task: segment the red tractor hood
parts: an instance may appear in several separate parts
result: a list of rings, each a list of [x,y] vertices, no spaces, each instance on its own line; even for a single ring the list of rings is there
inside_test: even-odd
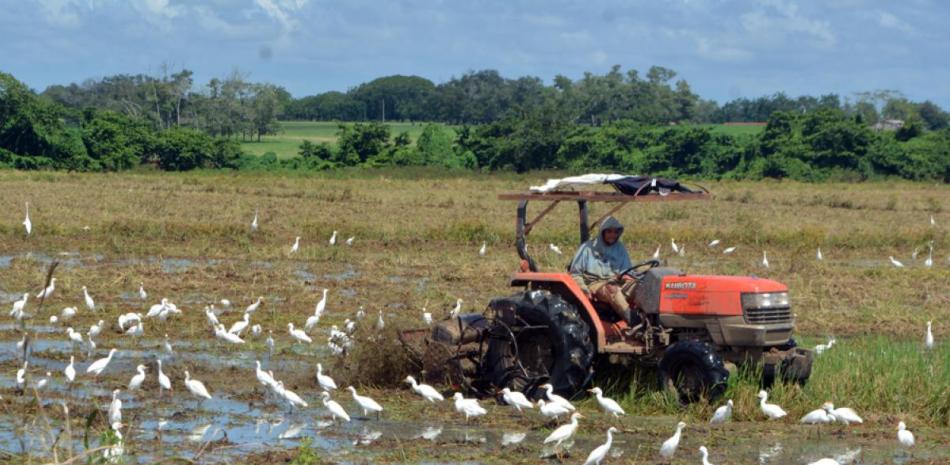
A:
[[[745,293],[788,292],[788,286],[775,281],[753,277],[702,275],[687,275],[685,276],[667,276],[663,277],[659,309],[660,313],[666,313],[696,315],[742,315],[741,295]]]

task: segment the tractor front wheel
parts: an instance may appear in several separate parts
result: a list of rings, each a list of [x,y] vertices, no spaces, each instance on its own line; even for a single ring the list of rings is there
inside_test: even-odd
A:
[[[674,390],[678,396],[680,403],[684,405],[698,401],[704,398],[710,401],[715,400],[722,396],[726,390],[729,373],[721,359],[710,345],[696,341],[681,341],[673,344],[666,351],[659,365],[660,382],[663,389]]]

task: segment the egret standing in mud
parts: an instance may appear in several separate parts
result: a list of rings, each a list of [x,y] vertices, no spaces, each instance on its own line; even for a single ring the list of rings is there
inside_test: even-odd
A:
[[[709,462],[708,457],[708,451],[706,447],[702,445],[699,449],[699,451],[701,455],[701,464],[704,465],[713,465]]]
[[[679,444],[682,434],[682,430],[686,426],[685,422],[680,421],[677,425],[675,434],[662,443],[660,450],[660,454],[664,459],[669,460],[673,457]]]
[[[610,427],[607,431],[607,441],[593,450],[588,456],[583,465],[600,465],[611,448],[613,438],[612,434],[619,431],[614,427]]]
[[[369,397],[358,395],[355,388],[351,386],[346,387],[351,393],[354,400],[363,411],[364,416],[368,416],[369,412],[374,412],[376,415],[378,421],[379,419],[379,415],[383,408],[376,401]]]
[[[144,282],[140,282],[140,286],[138,292],[140,300],[145,301],[148,297],[148,293],[145,291],[144,286]]]
[[[519,413],[522,413],[522,408],[533,409],[535,405],[527,399],[523,393],[516,391],[512,391],[507,386],[501,390],[503,401],[508,405],[515,407]]]
[[[483,243],[480,248],[478,252],[479,256],[483,257],[486,256],[487,252],[487,242],[483,241]]]
[[[96,378],[104,371],[111,361],[113,356],[117,353],[117,349],[112,347],[106,357],[99,359],[94,362],[86,369],[86,373],[92,373]]]
[[[300,236],[296,236],[295,241],[291,248],[289,253],[292,254],[296,253],[299,249],[300,245]]]
[[[717,408],[712,417],[710,421],[711,424],[719,424],[724,423],[729,421],[731,417],[733,408],[733,401],[729,399],[726,404]]]
[[[787,415],[787,412],[782,409],[779,405],[767,403],[768,393],[762,389],[758,394],[760,401],[760,409],[770,420],[782,418]]]
[[[172,390],[172,387],[170,379],[167,375],[165,375],[162,369],[162,363],[161,359],[156,360],[158,369],[157,370],[157,375],[160,388],[160,396],[163,395],[164,390]]]
[[[332,246],[336,245],[337,239],[338,231],[334,230],[328,242],[329,245]]]
[[[625,412],[621,406],[614,400],[603,396],[603,391],[599,387],[595,387],[587,391],[595,395],[599,406],[604,412],[612,415],[616,418],[622,415],[625,415]]]
[[[120,392],[119,388],[112,391],[112,400],[109,409],[108,414],[110,423],[121,422],[122,416],[122,401],[117,397]]]
[[[339,419],[346,422],[350,422],[350,417],[338,402],[330,399],[330,394],[324,390],[321,395],[323,404],[331,413],[333,420],[335,421]]]
[[[90,295],[86,286],[82,286],[82,288],[84,295],[84,299],[86,307],[90,310],[93,311],[95,310],[95,303],[93,299]]]
[[[538,399],[537,403],[540,413],[547,418],[553,419],[557,422],[559,422],[561,416],[570,414],[572,412],[562,404],[554,402],[546,402],[542,399]]]
[[[550,402],[559,404],[571,411],[575,411],[576,409],[568,400],[561,396],[553,392],[553,385],[548,383],[540,386],[541,388],[546,390],[546,399]]]
[[[245,313],[248,314],[253,313],[259,308],[263,301],[263,297],[259,296],[256,301],[251,304],[245,309]]]
[[[933,334],[932,329],[932,322],[928,320],[926,324],[925,341],[925,348],[929,350],[933,349],[935,343]]]
[[[57,278],[53,277],[50,281],[49,285],[38,293],[36,296],[37,299],[48,299],[53,293],[55,289],[55,283]]]
[[[185,378],[185,384],[187,389],[195,396],[199,398],[198,405],[200,405],[201,399],[211,399],[212,397],[205,386],[201,381],[191,378],[188,370],[184,370]]]
[[[145,369],[147,368],[141,364],[136,367],[137,374],[132,377],[128,385],[128,390],[133,391],[141,388],[146,376]]]
[[[453,396],[455,408],[458,413],[462,413],[465,417],[466,422],[471,418],[486,415],[487,411],[478,403],[477,399],[465,399],[462,394],[456,391]]]
[[[29,204],[27,201],[26,206],[26,212],[24,221],[22,223],[28,236],[31,234],[32,230],[32,223],[29,214]]]
[[[295,329],[293,323],[288,323],[288,334],[296,340],[303,343],[308,343],[306,344],[312,343],[312,339],[304,331],[297,329]]]
[[[444,397],[434,388],[430,385],[417,383],[415,379],[411,376],[407,376],[404,382],[410,384],[413,391],[424,398],[428,402],[444,401]]]
[[[70,363],[66,366],[64,370],[64,374],[66,378],[71,387],[71,385],[75,379],[76,372],[74,365],[74,356],[70,355]]]
[[[322,364],[318,362],[317,368],[316,378],[320,387],[325,391],[331,391],[337,389],[337,386],[334,380],[330,376],[322,374]]]
[[[578,426],[578,419],[584,417],[579,413],[576,412],[571,415],[570,423],[561,426],[556,429],[548,436],[544,439],[543,444],[554,443],[555,452],[560,456],[559,448],[561,443],[571,438],[576,433]]]
[[[915,446],[915,438],[912,432],[906,429],[906,424],[901,420],[898,425],[898,432],[897,437],[900,444],[905,447],[909,448]]]

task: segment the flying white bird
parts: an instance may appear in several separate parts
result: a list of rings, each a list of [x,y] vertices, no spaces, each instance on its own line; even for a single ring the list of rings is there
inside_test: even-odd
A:
[[[299,329],[295,329],[293,323],[288,323],[288,333],[296,340],[300,342],[308,343],[312,343],[312,338],[309,337],[304,331]]]
[[[418,384],[412,376],[407,376],[404,382],[410,384],[413,391],[429,402],[444,401],[444,398],[436,389],[429,385],[425,384]]]
[[[915,440],[914,436],[912,432],[906,429],[906,424],[902,420],[898,425],[898,432],[897,436],[900,444],[905,447],[913,447],[915,444]]]
[[[925,334],[925,347],[929,350],[933,349],[934,345],[934,337],[932,331],[932,322],[927,320],[927,328]]]
[[[330,394],[325,391],[321,394],[323,398],[322,401],[324,406],[330,411],[334,420],[339,419],[347,422],[351,421],[349,416],[339,403],[335,401],[330,399]]]
[[[138,373],[132,377],[128,385],[128,390],[132,391],[140,388],[144,381],[146,376],[145,372],[146,366],[139,364],[136,369]]]
[[[611,447],[613,438],[612,434],[619,431],[614,427],[610,427],[607,431],[607,441],[590,452],[584,464],[585,465],[600,465],[601,463],[608,453]]]
[[[717,408],[714,413],[710,421],[711,424],[719,424],[724,423],[729,421],[731,417],[733,408],[733,402],[730,398],[726,403],[726,404]]]
[[[563,254],[559,247],[552,243],[551,244],[550,242],[549,247],[550,250],[558,255],[562,255]]]
[[[709,243],[708,244],[707,246],[711,248],[718,246],[720,244],[720,240],[719,239],[715,239]]]
[[[262,304],[263,298],[262,296],[259,296],[257,300],[253,303],[248,306],[245,310],[245,313],[252,313],[256,311],[260,306]]]
[[[523,393],[516,391],[512,391],[507,386],[501,390],[503,401],[508,405],[515,407],[518,412],[522,412],[522,408],[533,409],[535,405],[529,401],[524,395]]]
[[[462,413],[465,417],[466,422],[472,417],[476,417],[486,415],[487,411],[479,405],[477,399],[465,399],[461,393],[457,392],[453,395],[455,408],[458,413]]]
[[[701,455],[701,461],[702,465],[713,465],[709,462],[708,457],[708,451],[706,447],[704,446],[700,446],[699,451]]]
[[[672,239],[671,237],[671,247],[674,253],[679,253],[679,246],[675,243],[675,239]]]
[[[730,254],[734,252],[737,248],[736,246],[732,246],[723,250],[723,254]]]
[[[41,299],[47,299],[51,296],[55,289],[56,278],[54,277],[50,279],[50,284],[36,295],[36,298]]]
[[[379,413],[384,409],[376,401],[369,397],[358,395],[354,387],[349,385],[347,388],[351,393],[354,400],[363,411],[364,416],[368,416],[369,412],[374,412],[379,418]]]
[[[26,213],[24,221],[22,223],[26,231],[26,235],[30,235],[32,230],[32,223],[29,216],[29,204],[27,201],[26,206]]]
[[[560,417],[564,415],[568,415],[572,412],[566,407],[560,403],[552,402],[546,402],[542,399],[538,399],[537,403],[540,413],[545,417],[554,419],[555,421],[559,421]]]
[[[91,373],[97,376],[102,373],[109,364],[116,353],[118,349],[112,348],[107,356],[99,359],[94,362],[86,369],[86,373]]]
[[[479,254],[479,256],[485,256],[487,252],[487,242],[483,241],[483,243],[480,248],[478,252]]]
[[[568,400],[561,396],[554,393],[553,390],[553,385],[548,383],[540,386],[542,388],[546,390],[546,399],[550,402],[557,403],[562,405],[566,408],[571,411],[575,411],[575,408]]]
[[[156,360],[158,368],[157,373],[160,389],[160,394],[165,390],[172,390],[171,382],[169,376],[165,375],[162,369],[162,363],[161,359]]]
[[[258,221],[258,212],[259,211],[255,210],[254,216],[250,226],[252,231],[257,231],[259,226]]]
[[[571,438],[575,433],[578,427],[578,419],[583,417],[580,413],[576,412],[571,415],[570,423],[560,426],[544,439],[543,444],[554,443],[554,448],[557,449],[561,443]]]
[[[767,252],[763,250],[762,266],[766,267],[764,268],[769,268],[769,262],[767,256]]]
[[[322,374],[322,364],[318,362],[317,367],[316,379],[321,388],[325,391],[331,391],[337,389],[337,386],[334,380],[330,376]]]
[[[817,248],[816,258],[818,261],[822,261],[823,259],[823,255],[820,247]]]
[[[892,265],[899,268],[903,268],[904,266],[905,265],[901,262],[897,260],[892,256],[889,256],[889,259]]]
[[[70,384],[75,380],[76,373],[74,365],[74,356],[70,356],[70,362],[64,370],[64,374]]]
[[[144,283],[140,281],[140,285],[138,293],[139,293],[139,298],[144,301],[147,300],[148,294],[144,289]]]
[[[672,436],[662,443],[660,450],[660,455],[669,461],[675,453],[680,441],[683,429],[686,425],[684,422],[680,421],[673,436]]]
[[[112,391],[112,399],[108,413],[110,423],[114,423],[121,422],[122,416],[122,401],[117,397],[120,392],[119,388]]]
[[[760,401],[760,408],[763,413],[770,419],[776,419],[781,418],[787,415],[787,414],[779,405],[766,403],[768,395],[767,391],[761,390],[758,394]]]
[[[300,242],[300,236],[296,236],[294,244],[293,244],[289,253],[291,254],[295,253],[299,250]]]
[[[334,230],[328,242],[330,246],[332,246],[336,245],[337,240],[337,236],[338,232],[335,230]]]
[[[355,236],[350,236],[352,237],[347,238],[345,242],[346,245],[348,246],[352,246],[355,240]]]
[[[201,398],[207,399],[211,399],[212,397],[205,386],[201,381],[191,378],[188,370],[185,370],[185,382],[186,388],[195,396]]]
[[[625,412],[621,406],[614,400],[603,396],[603,391],[599,387],[595,387],[587,391],[594,394],[601,409],[606,413],[612,414],[616,418],[621,415],[625,415]]]
[[[660,256],[661,247],[662,246],[658,245],[653,255],[652,254],[652,259],[657,260],[661,257]]]

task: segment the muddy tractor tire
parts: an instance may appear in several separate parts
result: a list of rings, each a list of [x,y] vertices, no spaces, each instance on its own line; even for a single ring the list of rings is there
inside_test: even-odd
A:
[[[661,388],[673,390],[677,393],[680,403],[684,405],[704,399],[711,401],[715,400],[722,396],[726,390],[729,373],[721,359],[710,344],[694,341],[679,341],[669,347],[660,362],[659,369]]]
[[[505,298],[494,299],[489,305],[495,312],[495,322],[490,333],[484,368],[493,386],[499,390],[505,387],[524,392],[528,397],[539,398],[543,392],[538,386],[545,383],[552,384],[556,393],[569,398],[582,390],[591,378],[594,347],[589,335],[589,326],[574,306],[555,294],[545,291],[529,291]]]

